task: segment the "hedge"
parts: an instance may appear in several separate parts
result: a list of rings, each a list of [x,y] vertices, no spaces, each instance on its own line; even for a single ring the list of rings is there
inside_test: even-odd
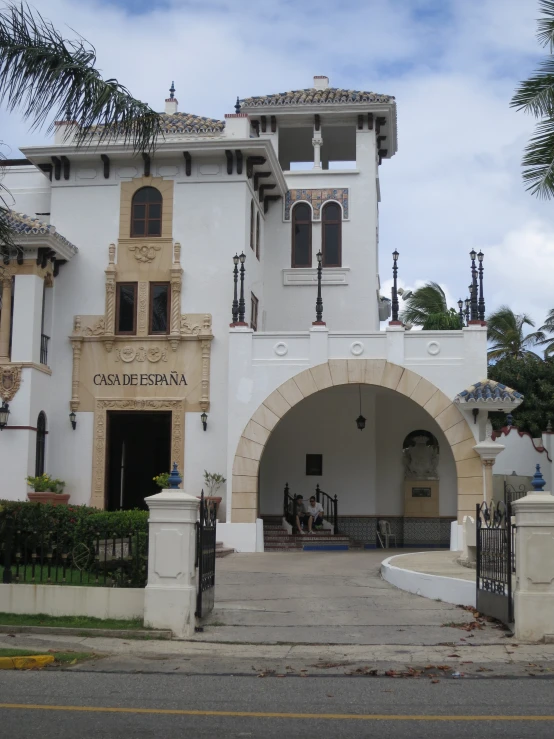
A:
[[[9,519],[18,530],[29,533],[36,532],[38,537],[29,539],[31,545],[36,547],[39,539],[42,547],[54,547],[63,541],[63,550],[70,553],[77,547],[86,547],[93,553],[99,540],[127,537],[132,533],[134,543],[139,549],[133,553],[132,563],[127,565],[128,585],[140,587],[146,585],[148,545],[148,512],[142,510],[102,511],[96,508],[72,505],[62,506],[30,502],[0,500],[0,544]],[[110,571],[114,578],[120,580],[117,576],[118,565],[116,560],[112,569],[107,562],[103,569]],[[96,561],[93,557],[85,569],[91,572],[98,566]]]

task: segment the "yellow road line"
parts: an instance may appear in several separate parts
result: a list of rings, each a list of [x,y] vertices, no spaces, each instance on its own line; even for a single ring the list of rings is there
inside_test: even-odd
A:
[[[457,721],[520,722],[526,721],[541,722],[554,721],[554,715],[541,716],[537,715],[428,715],[360,714],[324,714],[264,712],[168,709],[121,707],[76,706],[66,706],[31,704],[0,703],[0,709],[38,710],[49,711],[108,713],[169,715],[188,716],[262,718],[343,720],[384,721],[425,721],[434,722]]]

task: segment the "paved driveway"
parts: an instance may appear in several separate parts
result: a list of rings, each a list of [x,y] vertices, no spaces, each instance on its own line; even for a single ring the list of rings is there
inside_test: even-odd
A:
[[[469,632],[459,627],[473,621],[472,613],[452,605],[427,599],[398,590],[381,579],[379,569],[384,554],[376,549],[366,551],[235,554],[217,561],[215,609],[205,622],[205,631],[195,637],[200,640],[276,644],[410,644],[433,645],[449,643],[473,644],[504,643],[503,632],[491,626]],[[445,624],[459,624],[455,628]]]

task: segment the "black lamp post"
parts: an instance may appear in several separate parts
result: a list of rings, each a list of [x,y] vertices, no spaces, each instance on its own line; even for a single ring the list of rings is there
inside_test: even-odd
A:
[[[239,257],[237,253],[233,258],[234,268],[233,267],[234,283],[234,296],[232,304],[232,325],[236,324],[238,320],[238,297],[237,293],[238,287],[238,271]]]
[[[361,385],[359,385],[359,397],[360,415],[357,417],[356,422],[357,427],[360,431],[365,429],[366,422],[366,418],[362,415],[361,409],[362,411],[361,398]]]
[[[478,316],[479,320],[484,321],[485,319],[485,303],[483,289],[483,272],[484,270],[483,265],[484,255],[481,250],[477,255],[477,257],[479,264],[478,268],[479,274],[479,289],[478,312]]]
[[[478,307],[477,284],[477,271],[475,262],[477,254],[473,248],[470,253],[471,262],[472,284],[470,296],[471,300],[470,319],[472,321],[478,321]]]
[[[319,250],[316,256],[317,260],[317,271],[318,289],[316,303],[316,320],[312,325],[325,325],[322,319],[323,313],[323,304],[321,291],[322,277],[322,252]]]
[[[239,258],[240,264],[240,294],[238,312],[238,325],[245,325],[245,309],[244,288],[245,268],[244,264],[246,259],[246,255],[242,252]]]
[[[76,418],[76,413],[72,410],[69,415],[69,419],[73,430],[76,430],[77,421]]]
[[[208,416],[205,411],[201,414],[201,420],[204,432],[205,431],[207,430],[207,424]]]
[[[466,298],[464,302],[465,302],[465,312],[464,310],[465,320],[466,326],[467,326],[469,322],[470,310],[470,299]]]
[[[458,304],[459,312],[459,316],[461,327],[462,328],[464,328],[465,324],[464,317],[464,313],[463,309],[464,305],[464,301],[460,298],[457,303]]]
[[[3,400],[0,410],[0,430],[3,430],[7,425],[10,413],[9,406],[7,402]]]
[[[397,279],[397,273],[398,269],[397,265],[399,254],[396,248],[392,255],[393,257],[393,281],[392,294],[391,313],[392,323],[398,323],[398,318],[399,304],[398,300]]]

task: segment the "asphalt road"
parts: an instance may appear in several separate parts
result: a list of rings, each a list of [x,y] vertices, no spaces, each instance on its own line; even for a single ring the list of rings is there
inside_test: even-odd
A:
[[[119,737],[129,739],[218,738],[247,737],[320,739],[381,736],[390,739],[494,738],[511,739],[554,737],[553,678],[461,679],[445,678],[433,683],[430,678],[336,677],[260,677],[254,672],[252,676],[114,673],[67,671],[0,672],[0,736],[18,739],[39,736],[43,739],[105,739]]]

